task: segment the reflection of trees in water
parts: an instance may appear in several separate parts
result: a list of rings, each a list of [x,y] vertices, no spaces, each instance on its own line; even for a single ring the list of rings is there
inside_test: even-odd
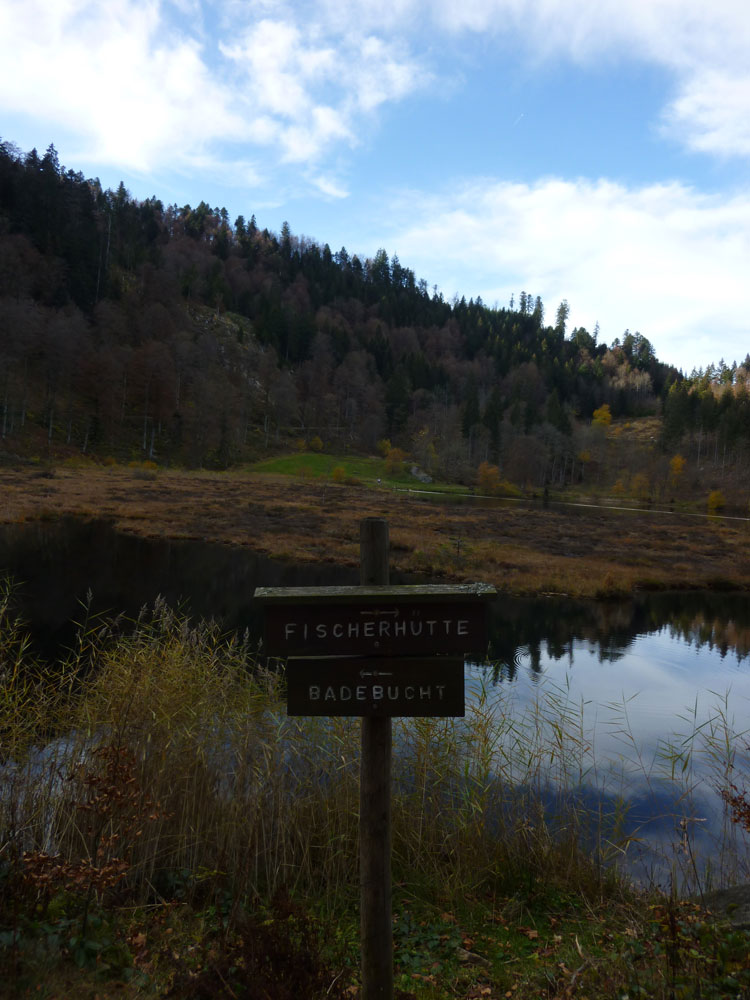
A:
[[[741,624],[733,620],[727,621],[716,619],[697,618],[687,623],[670,623],[669,629],[670,635],[678,637],[699,648],[707,646],[712,650],[717,649],[723,659],[730,653],[736,656],[739,663],[750,655],[750,626]]]
[[[142,539],[116,532],[109,523],[66,518],[57,521],[4,527],[0,532],[0,572],[21,581],[15,596],[19,615],[28,622],[38,651],[50,656],[72,643],[87,591],[94,592],[93,610],[136,617],[140,608],[160,595],[173,607],[181,606],[196,617],[216,618],[227,630],[249,631],[252,638],[260,637],[261,614],[251,598],[255,586],[319,586],[357,582],[357,571],[335,566],[301,566],[260,558],[246,551],[208,543]],[[499,598],[490,606],[490,653],[495,679],[512,680],[520,668],[539,675],[544,650],[553,661],[571,657],[574,641],[588,642],[601,662],[615,662],[625,654],[635,637],[665,629],[698,648],[706,646],[744,661],[750,654],[750,594],[695,592],[638,594],[629,599],[596,602],[555,598]],[[392,583],[408,582],[393,574]]]
[[[729,593],[693,593],[683,596],[667,621],[658,622],[657,627],[668,627],[670,635],[680,638],[699,649],[705,647],[719,651],[722,658],[732,654],[739,663],[750,656],[750,595]]]
[[[134,619],[142,607],[152,605],[158,595],[171,607],[183,609],[189,616],[217,620],[226,631],[248,632],[254,644],[262,633],[262,612],[252,599],[255,586],[324,586],[358,582],[357,570],[327,565],[300,566],[255,555],[247,550],[198,541],[171,541],[167,539],[147,539],[115,531],[112,525],[102,520],[66,519],[0,527],[0,576],[8,575],[19,583],[13,594],[13,610],[28,626],[35,652],[51,660],[73,645],[87,592],[93,593],[91,612],[109,618],[121,614]]]
[[[513,680],[520,669],[528,669],[532,676],[541,673],[542,644],[546,642],[546,655],[554,661],[572,657],[573,642],[588,642],[601,662],[615,662],[623,657],[636,637],[668,629],[671,636],[680,638],[698,648],[718,649],[722,657],[732,653],[740,662],[750,656],[750,597],[746,594],[697,592],[643,593],[626,600],[595,602],[552,598],[530,599],[499,598],[490,608],[490,657],[495,681]]]

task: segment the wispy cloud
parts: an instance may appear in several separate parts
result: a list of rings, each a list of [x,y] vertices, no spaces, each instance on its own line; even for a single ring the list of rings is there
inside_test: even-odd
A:
[[[388,0],[376,5],[367,0],[327,0],[311,5],[272,0],[109,0],[6,0],[0,7],[0,99],[7,111],[33,115],[61,125],[84,140],[92,156],[144,171],[176,160],[192,163],[195,151],[221,157],[220,144],[256,145],[267,156],[278,148],[282,160],[310,169],[339,149],[357,146],[375,111],[454,77],[439,40],[457,44],[480,33],[485,45],[512,43],[531,60],[565,59],[584,64],[606,59],[640,60],[662,66],[673,75],[675,92],[665,99],[662,127],[688,147],[725,156],[750,154],[750,24],[745,0],[608,0]]]
[[[750,257],[750,193],[729,198],[703,195],[676,182],[631,189],[613,183],[548,179],[532,185],[473,181],[456,190],[425,198],[412,191],[390,207],[393,223],[388,242],[419,273],[438,283],[445,294],[481,295],[486,303],[504,305],[522,289],[542,297],[550,314],[564,297],[571,303],[571,323],[593,329],[597,320],[607,343],[623,334],[625,327],[640,331],[653,342],[660,358],[687,369],[718,361],[717,344],[729,359],[742,360],[750,348],[746,318],[750,311],[750,287],[747,281],[747,262]]]
[[[245,86],[245,99],[248,105],[277,124],[268,137],[280,143],[285,161],[312,164],[338,144],[357,145],[363,116],[369,116],[385,103],[399,100],[428,84],[430,75],[400,40],[387,42],[369,33],[332,31],[330,27],[315,21],[302,24],[283,18],[251,21],[238,42],[219,45],[222,54],[233,63]]]
[[[635,60],[663,67],[674,77],[675,96],[666,98],[662,122],[665,130],[691,148],[718,155],[750,155],[750,20],[746,0],[627,0],[492,0],[397,0],[377,6],[366,0],[328,0],[324,5],[329,21],[356,23],[371,30],[413,32],[412,37],[431,37],[424,25],[446,37],[459,38],[471,35],[512,44],[530,60],[540,62],[561,57],[579,65]]]
[[[447,33],[489,33],[499,36],[513,36],[530,58],[540,60],[561,56],[579,64],[593,64],[603,59],[641,61],[661,66],[674,75],[675,96],[665,101],[662,123],[665,130],[690,148],[714,154],[750,156],[750,20],[746,0],[627,0],[494,0],[466,0],[462,4],[441,0],[428,6],[437,24]]]
[[[721,156],[737,155],[750,158],[750,72],[729,73],[721,69],[709,69],[696,73],[684,83],[679,96],[667,106],[664,116],[665,131],[679,138],[690,149]]]
[[[707,196],[678,183],[629,188],[602,180],[548,179],[526,185],[505,183],[501,176],[458,183],[450,177],[432,195],[414,191],[401,206],[385,207],[371,175],[358,183],[354,168],[381,156],[376,134],[392,106],[415,95],[432,95],[437,110],[449,89],[452,101],[461,87],[470,94],[472,66],[482,59],[513,57],[532,69],[550,62],[586,68],[638,63],[661,68],[672,86],[664,91],[660,117],[647,124],[686,148],[721,158],[750,156],[750,28],[746,0],[446,0],[319,0],[315,4],[276,0],[14,0],[0,2],[0,103],[7,115],[39,123],[54,142],[64,133],[68,162],[111,166],[147,177],[176,175],[175,197],[184,196],[178,179],[188,177],[252,192],[253,205],[287,205],[302,197],[331,204],[361,190],[379,200],[379,229],[372,245],[396,248],[405,264],[444,289],[504,302],[522,287],[541,295],[552,309],[563,296],[571,301],[574,322],[591,327],[598,319],[607,340],[620,335],[626,324],[652,338],[661,357],[685,364],[715,360],[716,344],[739,359],[749,348],[740,319],[750,313],[747,273],[750,192]],[[352,212],[347,218],[346,244],[364,240]],[[518,125],[523,108],[513,109],[511,121]]]
[[[343,199],[348,197],[349,193],[346,187],[340,184],[334,179],[330,177],[322,175],[311,177],[311,181],[322,194],[332,199]]]
[[[340,146],[355,146],[364,121],[386,102],[399,100],[428,81],[429,76],[401,39],[388,40],[360,31],[337,32],[278,4],[261,4],[262,11],[276,17],[258,17],[258,5],[221,4],[210,33],[205,26],[211,8],[190,3],[192,16],[177,26],[170,18],[174,5],[151,0],[114,0],[104,5],[87,0],[7,0],[0,9],[0,100],[8,111],[41,118],[79,137],[88,158],[143,172],[163,167],[204,164],[211,150],[218,161],[228,144],[253,147],[308,170]],[[175,8],[184,15],[187,0],[179,0]]]

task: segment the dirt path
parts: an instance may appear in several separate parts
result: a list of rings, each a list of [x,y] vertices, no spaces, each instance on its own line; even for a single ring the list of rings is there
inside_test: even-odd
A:
[[[529,508],[520,504],[489,508],[435,502],[389,491],[230,473],[172,472],[149,473],[139,469],[93,467],[84,469],[60,468],[52,474],[8,469],[0,470],[0,522],[10,523],[69,515],[106,518],[123,531],[143,536],[209,540],[295,561],[318,561],[357,565],[359,520],[370,515],[389,519],[393,567],[438,579],[484,580],[509,593],[564,593],[582,596],[601,596],[645,588],[698,587],[750,589],[750,523],[740,521],[703,519],[676,514],[637,513],[561,507]]]

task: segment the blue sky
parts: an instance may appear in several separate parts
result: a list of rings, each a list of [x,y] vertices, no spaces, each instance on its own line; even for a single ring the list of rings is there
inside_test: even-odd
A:
[[[685,369],[744,358],[750,349],[750,11],[747,0],[435,0],[320,0],[316,3],[240,0],[0,0],[0,136],[26,150],[55,143],[62,163],[115,188],[122,179],[134,196],[183,205],[206,201],[278,232],[286,219],[293,231],[367,258],[382,247],[449,298],[456,294],[504,305],[522,290],[542,297],[550,322],[563,297],[571,306],[570,324],[599,328],[604,342],[636,329],[651,340],[659,358]]]

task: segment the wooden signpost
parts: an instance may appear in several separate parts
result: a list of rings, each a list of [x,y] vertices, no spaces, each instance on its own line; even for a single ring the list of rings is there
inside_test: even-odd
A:
[[[484,584],[449,586],[389,586],[388,522],[370,517],[360,523],[360,587],[331,588],[257,588],[254,597],[264,604],[264,653],[287,659],[287,710],[290,715],[361,716],[360,813],[361,958],[362,1000],[393,1000],[391,886],[391,717],[464,716],[464,655],[484,656],[488,645],[487,602],[496,595],[494,588]]]

